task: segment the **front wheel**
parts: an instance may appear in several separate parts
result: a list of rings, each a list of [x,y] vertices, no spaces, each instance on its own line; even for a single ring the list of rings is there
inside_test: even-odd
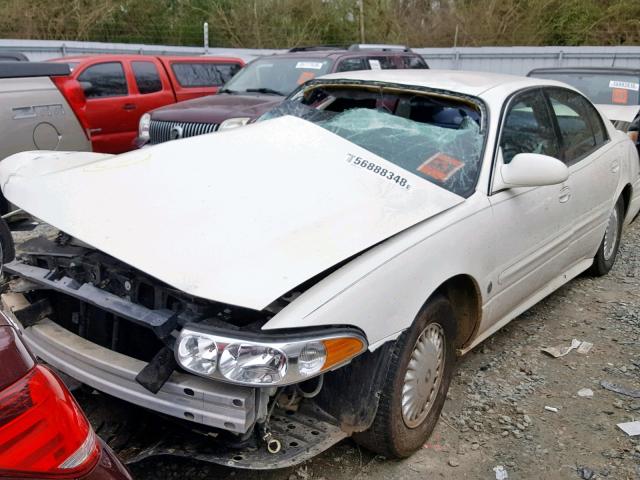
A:
[[[372,425],[369,429],[354,436],[355,440],[366,448],[387,457],[403,458],[407,457],[420,448],[427,440],[435,427],[444,403],[452,376],[455,362],[455,348],[454,341],[456,330],[455,320],[449,300],[444,295],[436,294],[427,303],[411,327],[402,334],[397,341],[392,353],[390,367],[382,388],[377,414]]]
[[[618,252],[621,236],[624,217],[624,206],[622,198],[619,198],[609,217],[603,239],[594,259],[594,261],[589,271],[593,276],[602,276],[608,273],[614,265]]]

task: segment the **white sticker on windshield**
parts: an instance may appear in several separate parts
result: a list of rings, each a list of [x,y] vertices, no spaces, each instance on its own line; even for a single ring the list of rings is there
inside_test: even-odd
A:
[[[611,80],[609,83],[609,88],[619,88],[628,90],[639,91],[640,89],[640,83],[621,81]]]
[[[369,59],[368,61],[371,69],[374,70],[379,70],[381,69],[381,65],[379,60],[373,59]]]
[[[295,69],[320,69],[323,67],[323,63],[321,62],[299,61],[296,65]]]

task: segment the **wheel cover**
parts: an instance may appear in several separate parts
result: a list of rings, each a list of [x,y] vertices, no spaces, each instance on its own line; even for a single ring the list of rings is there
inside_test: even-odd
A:
[[[609,261],[614,254],[618,236],[618,209],[614,208],[609,218],[605,232],[604,240],[603,245],[603,255],[605,260]]]
[[[445,336],[443,328],[438,323],[430,323],[422,332],[416,341],[405,373],[402,391],[401,405],[403,421],[408,428],[415,428],[422,424],[429,414],[440,386],[443,373],[445,353]]]

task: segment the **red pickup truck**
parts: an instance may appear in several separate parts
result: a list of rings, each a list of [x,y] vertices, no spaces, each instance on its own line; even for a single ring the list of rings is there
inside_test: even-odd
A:
[[[121,153],[134,149],[140,117],[145,113],[156,108],[181,101],[213,94],[244,66],[242,59],[227,57],[198,57],[127,55],[97,55],[91,56],[65,57],[50,61],[68,64],[71,70],[71,77],[79,82],[87,99],[84,107],[72,105],[74,109],[83,107],[88,131],[94,152]]]

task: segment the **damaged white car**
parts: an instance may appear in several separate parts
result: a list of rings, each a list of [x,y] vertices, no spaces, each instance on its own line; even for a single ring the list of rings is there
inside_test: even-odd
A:
[[[624,223],[632,221],[640,209],[639,159],[632,142],[603,118],[587,99],[571,87],[549,80],[466,72],[381,70],[332,75],[309,82],[259,122],[240,129],[177,141],[117,156],[82,153],[32,152],[15,155],[0,162],[2,192],[11,202],[55,228],[56,234],[35,237],[17,246],[18,256],[3,269],[12,279],[2,297],[4,311],[21,330],[34,353],[59,370],[96,389],[198,427],[206,435],[208,460],[245,468],[272,468],[299,463],[351,434],[365,447],[389,457],[406,457],[422,446],[438,421],[457,358],[585,269],[602,276],[614,265]]]

